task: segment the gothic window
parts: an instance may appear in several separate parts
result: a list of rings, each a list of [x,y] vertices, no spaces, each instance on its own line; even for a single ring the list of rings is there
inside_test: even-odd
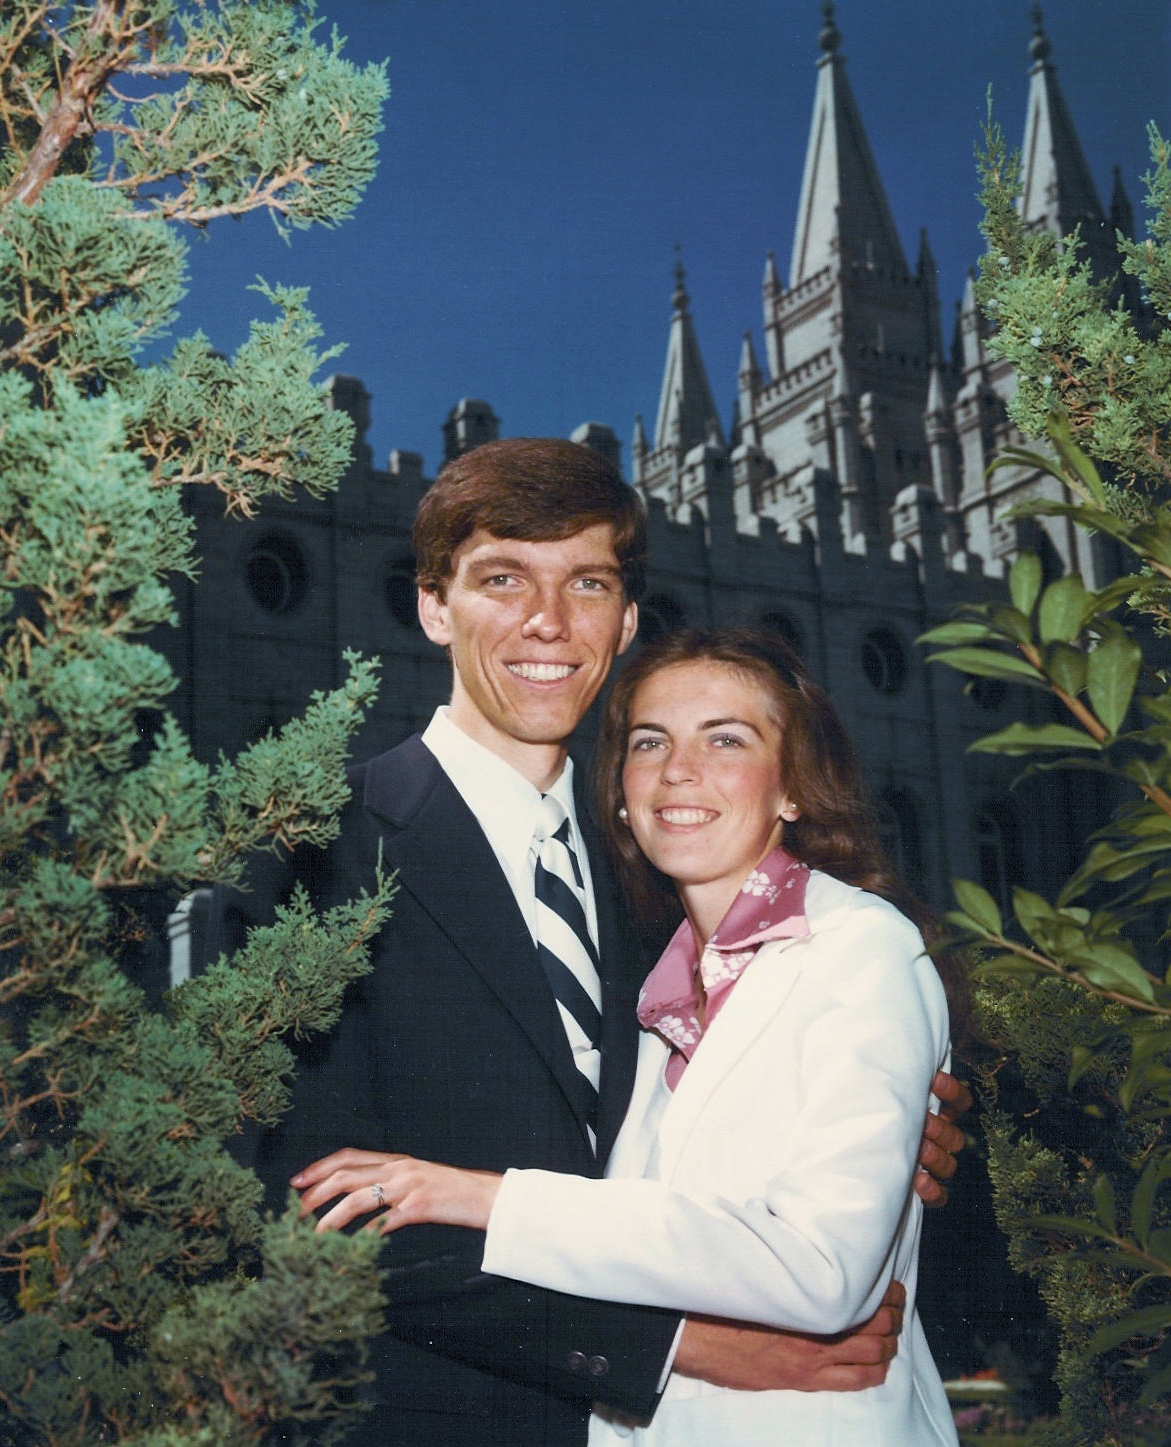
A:
[[[878,826],[883,852],[900,877],[916,892],[924,893],[922,838],[918,808],[909,794],[899,789],[887,789],[878,800]]]
[[[661,593],[648,596],[639,604],[639,638],[644,643],[652,642],[663,634],[686,626],[686,614],[681,604],[669,594]]]
[[[760,618],[761,626],[779,635],[798,657],[804,657],[804,639],[799,625],[788,614],[771,610],[763,613]]]
[[[401,557],[392,564],[386,577],[385,594],[387,605],[392,616],[401,627],[418,630],[419,626],[416,602],[415,563],[411,557]]]
[[[308,567],[300,550],[290,538],[281,534],[269,534],[254,542],[246,562],[246,581],[255,603],[266,612],[279,613],[291,612],[301,604],[308,589]]]
[[[902,643],[895,633],[888,629],[874,629],[863,639],[861,651],[862,669],[868,681],[876,691],[886,694],[898,693],[905,684],[908,668],[907,655]]]

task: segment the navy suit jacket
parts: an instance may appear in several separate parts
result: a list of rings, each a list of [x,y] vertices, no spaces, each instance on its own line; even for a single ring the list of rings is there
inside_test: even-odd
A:
[[[595,880],[603,997],[598,1159],[591,1151],[580,1114],[572,1054],[528,929],[485,834],[429,750],[417,736],[350,772],[353,794],[332,847],[299,855],[294,867],[322,908],[372,886],[378,860],[398,877],[391,917],[373,944],[373,971],[350,988],[338,1028],[301,1044],[292,1104],[279,1126],[260,1135],[255,1162],[275,1207],[283,1205],[290,1174],[340,1146],[397,1151],[471,1168],[537,1167],[586,1175],[599,1174],[628,1104],[636,1056],[636,996],[645,965],[608,873],[586,806],[578,810]],[[376,1344],[378,1408],[354,1441],[459,1447],[506,1441],[521,1447],[567,1447],[584,1442],[589,1403],[596,1397],[635,1414],[650,1414],[678,1315],[563,1296],[481,1273],[482,1234],[445,1227],[413,1227],[387,1238],[388,1334]]]

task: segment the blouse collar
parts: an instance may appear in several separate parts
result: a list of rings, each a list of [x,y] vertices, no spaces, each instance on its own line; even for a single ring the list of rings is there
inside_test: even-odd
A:
[[[805,896],[810,869],[777,847],[748,875],[735,899],[699,956],[697,969],[697,942],[689,921],[684,920],[642,987],[637,1014],[642,1027],[655,1030],[686,1057],[679,1064],[676,1076],[696,1048],[704,1030],[699,1017],[700,992],[697,983],[697,972],[706,997],[706,1021],[708,1026],[763,943],[780,938],[804,938],[810,933],[805,911]]]

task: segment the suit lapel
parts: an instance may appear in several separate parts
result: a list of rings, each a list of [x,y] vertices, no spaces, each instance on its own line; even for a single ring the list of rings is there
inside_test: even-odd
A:
[[[417,736],[371,762],[366,775],[364,805],[385,824],[381,830],[385,868],[397,871],[398,886],[409,893],[507,1009],[560,1086],[585,1133],[585,1123],[577,1112],[576,1067],[550,988],[541,971],[529,930],[483,830],[430,751]]]
[[[663,1117],[659,1139],[659,1179],[669,1181],[690,1134],[712,1094],[775,1017],[800,977],[804,959],[803,939],[783,939],[765,947],[761,957],[753,961],[738,980],[724,1006],[709,1027],[693,1057],[681,1077]]]

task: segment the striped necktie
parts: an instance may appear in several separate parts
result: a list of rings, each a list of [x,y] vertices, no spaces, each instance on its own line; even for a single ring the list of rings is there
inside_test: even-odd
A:
[[[588,1125],[591,1144],[596,1152],[596,1126],[600,1062],[601,990],[596,947],[588,930],[584,881],[570,839],[570,824],[564,805],[551,795],[544,795],[538,811],[533,841],[538,956],[557,1004],[579,1074],[579,1104]]]

